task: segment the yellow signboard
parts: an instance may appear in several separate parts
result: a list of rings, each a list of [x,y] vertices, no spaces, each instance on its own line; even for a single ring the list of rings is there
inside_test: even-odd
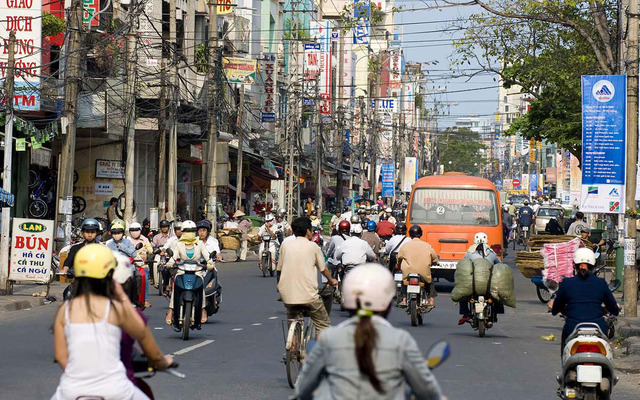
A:
[[[233,0],[217,0],[217,15],[224,15],[233,12],[234,6],[231,4],[233,4]]]
[[[225,71],[228,82],[232,83],[251,84],[255,83],[256,70],[257,70],[256,60],[239,58],[223,58],[223,67]]]

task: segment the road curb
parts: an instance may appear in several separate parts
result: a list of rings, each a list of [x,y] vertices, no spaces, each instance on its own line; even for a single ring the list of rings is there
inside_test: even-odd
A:
[[[14,300],[0,306],[0,310],[7,312],[22,310],[50,304],[49,302],[45,303],[45,298],[39,297],[35,297],[27,300]],[[49,296],[57,299],[58,301],[58,296]]]

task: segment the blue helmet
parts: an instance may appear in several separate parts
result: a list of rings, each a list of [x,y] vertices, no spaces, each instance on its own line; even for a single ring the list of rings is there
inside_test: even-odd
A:
[[[81,230],[84,231],[99,231],[100,229],[100,225],[98,221],[96,219],[92,218],[87,218],[82,222],[81,226]]]
[[[370,219],[367,223],[367,230],[371,232],[376,230],[377,225],[375,221],[371,220]]]

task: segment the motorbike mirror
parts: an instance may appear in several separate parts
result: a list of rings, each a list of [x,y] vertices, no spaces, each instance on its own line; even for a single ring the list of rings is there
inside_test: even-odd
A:
[[[162,251],[162,249],[156,249],[153,254],[156,255],[160,254]]]
[[[171,249],[167,249],[165,252],[166,256],[169,257],[173,257],[174,254],[172,250]]]
[[[143,244],[142,243],[138,243],[138,245],[136,245],[135,249],[138,250],[140,250],[143,246]]]
[[[619,279],[613,279],[609,282],[608,286],[610,291],[613,292],[617,291],[620,287],[621,287],[622,283]]]
[[[431,346],[427,354],[427,364],[430,369],[433,369],[439,366],[450,357],[450,346],[448,342],[444,341],[438,341]]]

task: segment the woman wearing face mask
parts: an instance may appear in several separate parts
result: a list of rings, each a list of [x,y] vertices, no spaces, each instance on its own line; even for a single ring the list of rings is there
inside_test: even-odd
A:
[[[118,251],[127,256],[133,258],[137,258],[137,253],[134,244],[128,239],[124,235],[125,227],[123,223],[119,222],[116,222],[112,224],[110,231],[111,235],[111,239],[106,242],[106,246],[113,251]]]
[[[142,227],[140,223],[134,221],[129,228],[129,239],[133,244],[136,249],[140,243],[143,246],[137,250],[137,254],[143,262],[143,267],[145,270],[145,277],[144,281],[145,287],[145,308],[152,307],[148,300],[148,295],[150,288],[148,276],[149,276],[149,267],[146,263],[148,255],[153,254],[153,249],[147,237],[142,234]]]
[[[197,229],[196,225],[193,221],[187,220],[182,223],[182,234],[179,240],[172,249],[173,255],[166,265],[167,268],[172,268],[176,260],[185,261],[192,261],[201,262],[203,259],[207,264],[207,268],[212,269],[214,265],[210,262],[210,255],[204,244],[201,242],[196,234]],[[167,325],[171,325],[173,320],[174,291],[172,291],[169,307],[165,321]],[[202,292],[202,309],[206,306],[204,288],[203,283]],[[201,323],[207,322],[207,314],[204,310],[202,313]],[[201,271],[197,273],[202,279],[206,271]],[[178,270],[177,275],[183,275],[183,271]]]

